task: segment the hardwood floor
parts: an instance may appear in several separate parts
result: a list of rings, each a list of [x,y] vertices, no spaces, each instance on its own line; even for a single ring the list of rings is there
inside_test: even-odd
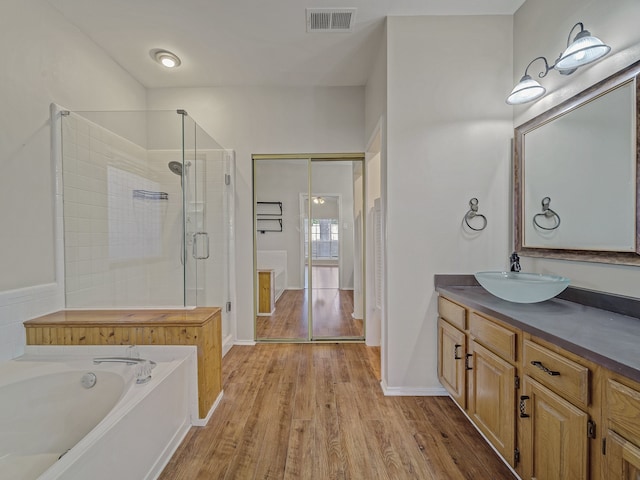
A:
[[[354,298],[352,290],[339,290],[339,270],[337,266],[314,266],[311,273],[312,287],[311,291],[313,328],[312,338],[355,338],[364,336],[364,327],[362,319],[354,319],[352,315],[354,311]],[[308,339],[308,311],[309,289],[305,288],[300,290],[285,290],[276,303],[275,312],[269,316],[258,316],[256,323],[256,339]],[[305,268],[305,280],[309,271]]]
[[[363,321],[352,317],[353,309],[353,291],[328,288],[312,289],[313,306],[313,337],[363,337]],[[275,312],[269,316],[257,316],[257,339],[308,339],[308,289],[304,290],[285,290],[276,303]]]
[[[224,398],[206,427],[192,428],[162,474],[160,480],[225,479],[390,479],[394,480],[413,479],[515,479],[448,397],[384,397],[370,359],[379,363],[379,353],[361,344],[259,344],[252,347],[234,346],[223,360]]]

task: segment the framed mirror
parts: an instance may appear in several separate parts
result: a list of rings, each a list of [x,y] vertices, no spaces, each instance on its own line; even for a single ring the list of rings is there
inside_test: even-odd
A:
[[[515,250],[523,256],[555,258],[621,264],[640,264],[640,208],[638,127],[640,62],[636,62],[559,105],[515,128],[514,168],[514,236]]]

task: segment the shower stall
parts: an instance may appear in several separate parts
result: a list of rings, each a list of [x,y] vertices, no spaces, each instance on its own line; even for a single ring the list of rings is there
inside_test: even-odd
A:
[[[178,308],[202,306],[220,306],[223,311],[223,330],[228,330],[228,314],[233,293],[233,211],[235,159],[233,151],[223,148],[184,111],[138,111],[72,112],[56,108],[53,117],[60,139],[57,182],[62,188],[65,300],[67,308]]]

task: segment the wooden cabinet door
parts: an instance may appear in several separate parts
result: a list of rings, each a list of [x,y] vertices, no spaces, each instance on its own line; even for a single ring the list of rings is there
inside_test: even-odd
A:
[[[468,414],[476,425],[510,465],[514,466],[516,402],[515,367],[479,344],[472,340],[470,344],[470,357],[467,362],[470,368],[468,372]]]
[[[606,455],[606,460],[605,465],[606,471],[605,478],[609,479],[624,480],[640,480],[640,448],[634,444],[623,438],[610,430],[607,432]]]
[[[465,333],[459,330],[441,318],[438,318],[438,344],[439,348],[438,365],[438,374],[441,383],[451,396],[463,409],[466,408],[466,383],[465,366],[466,344],[466,337]]]
[[[584,412],[530,377],[524,376],[519,408],[521,439],[520,449],[523,472],[523,479],[548,480],[588,480],[588,464],[589,460],[587,430],[588,414]]]

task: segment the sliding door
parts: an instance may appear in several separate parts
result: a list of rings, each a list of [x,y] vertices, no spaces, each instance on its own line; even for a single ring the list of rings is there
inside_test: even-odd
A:
[[[364,338],[362,307],[362,257],[363,253],[362,226],[362,162],[358,160],[311,160],[311,191],[309,231],[306,259],[310,284],[310,298],[312,317],[312,338],[317,340],[339,338]]]
[[[361,155],[291,156],[255,155],[253,165],[255,243],[254,272],[256,339],[266,341],[314,341],[351,339],[364,339],[363,304],[364,279],[363,204],[363,159]]]

